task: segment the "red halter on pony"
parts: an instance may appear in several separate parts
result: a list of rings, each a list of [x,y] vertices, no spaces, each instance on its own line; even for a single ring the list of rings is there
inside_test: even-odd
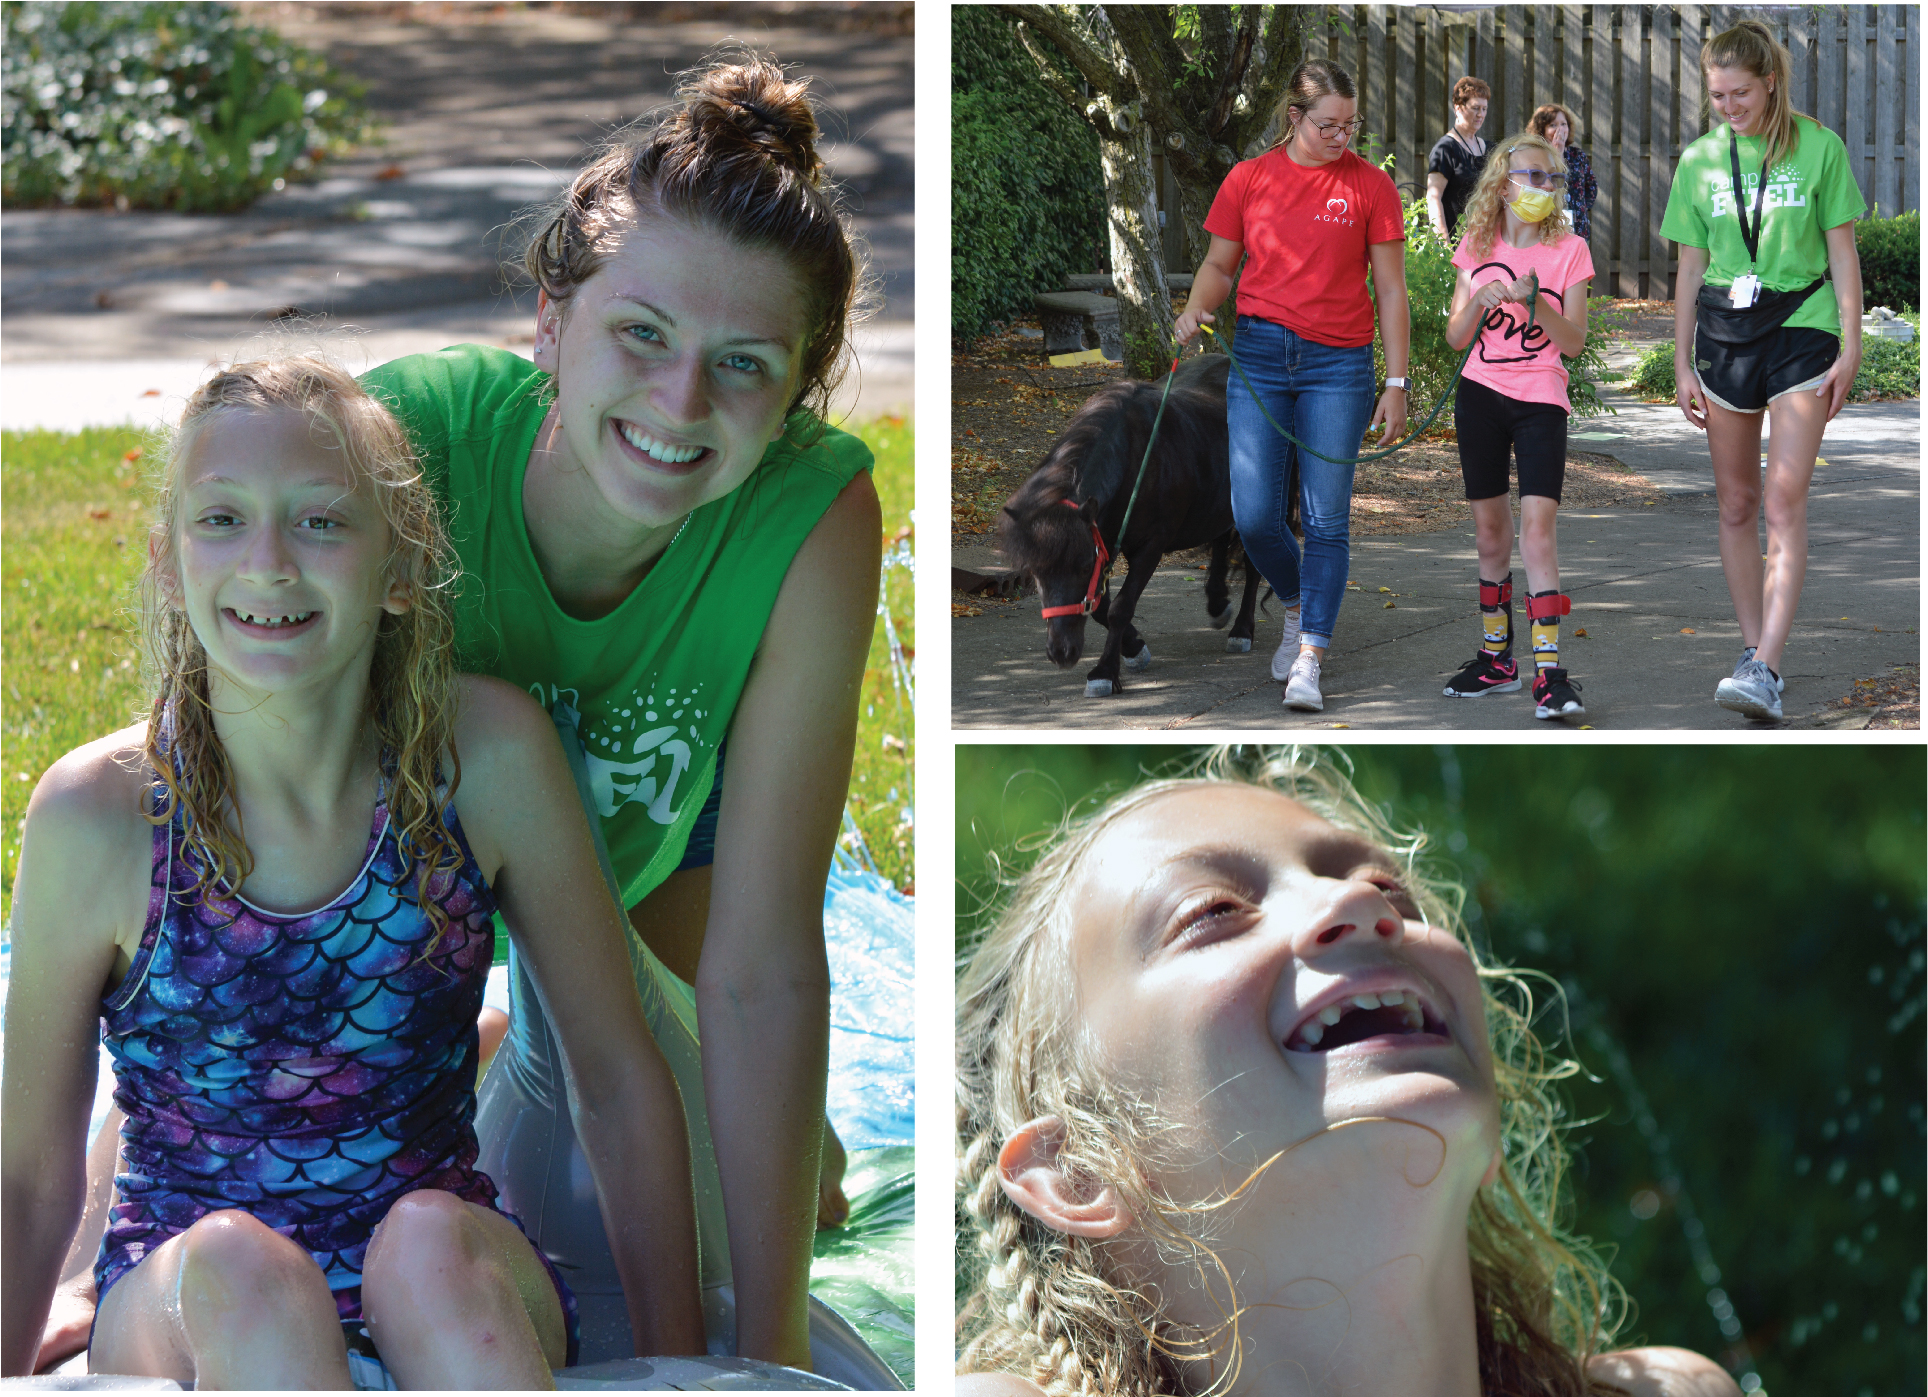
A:
[[[1101,583],[1110,556],[1096,523],[1089,523],[1097,556],[1084,599],[1079,603],[1043,608],[1041,614],[1047,620],[1057,616],[1092,614],[1098,604]],[[1066,497],[1058,502],[1082,515],[1077,502]]]

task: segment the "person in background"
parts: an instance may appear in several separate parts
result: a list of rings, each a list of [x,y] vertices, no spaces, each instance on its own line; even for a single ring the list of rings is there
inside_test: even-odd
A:
[[[1558,104],[1545,104],[1536,109],[1529,120],[1529,130],[1546,140],[1560,153],[1567,168],[1565,206],[1574,233],[1584,240],[1590,238],[1590,214],[1598,194],[1597,180],[1593,176],[1588,155],[1573,137],[1578,125],[1569,110]]]
[[[1455,83],[1450,97],[1456,118],[1452,128],[1436,142],[1429,155],[1426,200],[1431,223],[1441,240],[1450,242],[1457,234],[1459,219],[1479,179],[1488,150],[1488,143],[1478,135],[1489,108],[1491,93],[1489,86],[1477,77],[1465,76]]]

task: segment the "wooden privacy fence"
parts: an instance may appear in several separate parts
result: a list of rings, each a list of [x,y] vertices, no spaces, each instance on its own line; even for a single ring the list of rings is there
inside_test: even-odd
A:
[[[1920,208],[1921,9],[1915,5],[1809,5],[1760,8],[1734,6],[1518,5],[1444,8],[1372,5],[1325,5],[1309,24],[1307,51],[1342,62],[1357,79],[1368,156],[1396,155],[1395,180],[1423,191],[1430,147],[1451,125],[1452,83],[1469,74],[1487,82],[1494,94],[1482,134],[1490,139],[1517,131],[1539,104],[1559,101],[1577,117],[1574,139],[1588,152],[1599,187],[1590,241],[1597,271],[1596,294],[1671,298],[1675,249],[1658,231],[1680,151],[1706,130],[1698,55],[1703,42],[1745,16],[1764,19],[1791,53],[1793,104],[1844,138],[1862,195],[1884,216]],[[1172,266],[1188,265],[1176,221],[1166,229],[1165,257]]]

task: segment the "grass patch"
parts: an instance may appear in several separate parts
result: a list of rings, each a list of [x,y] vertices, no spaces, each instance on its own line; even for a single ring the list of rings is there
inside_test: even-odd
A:
[[[134,612],[146,527],[145,459],[128,455],[148,445],[142,432],[126,428],[65,432],[0,433],[5,510],[0,523],[0,614],[5,616],[0,720],[0,919],[9,914],[26,805],[35,782],[59,755],[134,721],[143,711]],[[850,809],[880,871],[904,888],[911,886],[911,765],[913,734],[908,699],[896,682],[880,616],[867,670]],[[911,645],[911,571],[907,564],[912,486],[912,428],[902,419],[883,419],[854,428],[877,455],[875,479],[882,500],[887,543],[902,530],[902,561],[886,569],[885,598],[907,658]]]

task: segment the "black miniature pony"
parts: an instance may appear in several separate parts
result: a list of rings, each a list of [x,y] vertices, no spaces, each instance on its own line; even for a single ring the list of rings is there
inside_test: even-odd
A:
[[[1124,539],[1118,537],[1164,389],[1164,381],[1134,381],[1107,386],[1084,403],[1028,481],[1006,503],[1000,525],[999,548],[1011,566],[1035,579],[1047,624],[1047,654],[1061,669],[1075,665],[1083,653],[1086,614],[1110,632],[1104,653],[1087,678],[1087,696],[1108,696],[1122,687],[1121,666],[1141,671],[1150,665],[1150,649],[1131,623],[1136,604],[1164,553],[1211,544],[1213,551],[1205,588],[1208,616],[1215,629],[1233,621],[1227,577],[1234,542],[1225,405],[1229,361],[1222,354],[1191,359],[1179,366]],[[1247,562],[1243,598],[1225,647],[1236,654],[1251,650],[1259,573]],[[1115,601],[1102,584],[1106,562],[1122,556],[1128,569]]]

